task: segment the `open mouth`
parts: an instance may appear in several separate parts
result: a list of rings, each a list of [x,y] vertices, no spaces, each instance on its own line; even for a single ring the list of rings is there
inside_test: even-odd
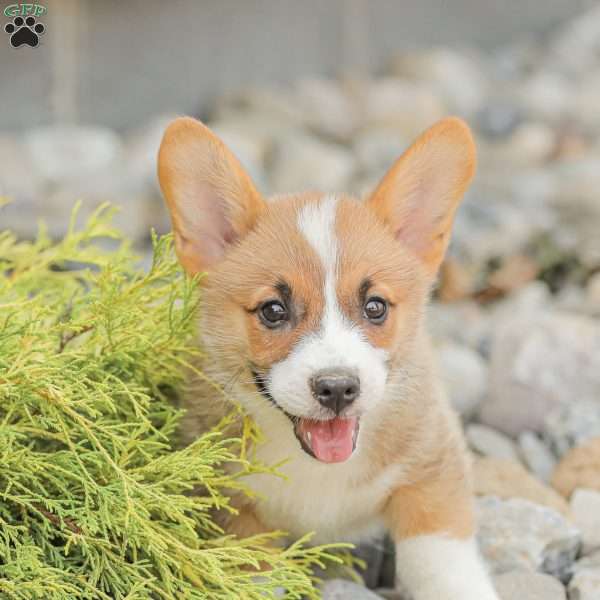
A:
[[[333,463],[344,462],[351,456],[355,449],[359,430],[359,422],[357,417],[344,418],[340,417],[320,421],[301,418],[294,418],[294,432],[304,451],[318,460],[327,463]]]
[[[265,398],[284,413],[292,422],[294,433],[304,451],[317,460],[327,463],[345,462],[355,450],[359,431],[359,421],[357,417],[351,417],[345,418],[337,416],[327,420],[315,420],[298,417],[290,414],[281,407],[271,395],[267,388],[264,376],[251,369],[256,387]]]

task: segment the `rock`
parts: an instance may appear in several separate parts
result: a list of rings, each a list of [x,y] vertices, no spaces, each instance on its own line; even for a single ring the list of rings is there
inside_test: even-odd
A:
[[[587,283],[585,294],[585,301],[590,310],[590,312],[596,316],[600,316],[600,271],[591,276]]]
[[[600,588],[600,569],[583,569],[574,575],[568,586],[568,596],[569,600],[598,600]]]
[[[502,500],[494,497],[486,497],[478,500],[479,542],[483,555],[494,573],[499,574],[513,570],[521,570],[540,571],[554,576],[562,580],[567,576],[568,572],[578,553],[581,543],[581,533],[556,511],[521,499]]]
[[[373,81],[367,90],[365,101],[365,113],[366,123],[369,128],[375,128],[392,130],[408,139],[412,139],[445,115],[446,111],[443,103],[430,87],[414,82],[389,77]]]
[[[572,96],[572,88],[565,76],[555,70],[544,69],[538,70],[525,80],[518,90],[517,95],[520,102],[533,117],[558,121],[570,112]]]
[[[377,588],[375,591],[377,595],[385,600],[411,600],[411,598],[401,591],[393,588]]]
[[[595,437],[600,437],[600,395],[597,401],[583,400],[555,408],[546,418],[543,425],[543,436],[557,456],[562,457],[572,448],[578,446]]]
[[[252,86],[222,97],[215,109],[213,119],[220,119],[233,113],[256,114],[268,116],[269,120],[279,125],[283,122],[292,127],[300,127],[306,124],[306,115],[297,98],[297,93],[291,89],[277,86]]]
[[[318,133],[326,137],[330,137],[337,141],[348,141],[360,124],[360,113],[357,98],[352,97],[348,90],[343,89],[342,83],[332,79],[307,79],[299,82],[296,87],[298,95],[298,100],[306,115],[308,125]]]
[[[0,143],[0,228],[13,230],[18,236],[31,239],[36,235],[38,228],[38,217],[44,206],[44,199],[45,191],[43,178],[38,172],[34,161],[24,145],[13,136],[1,135]],[[32,218],[23,218],[27,214]]]
[[[442,377],[452,404],[459,413],[466,418],[470,417],[476,410],[487,390],[488,369],[486,364],[477,352],[461,344],[447,341],[436,348]]]
[[[600,491],[600,437],[593,439],[582,445],[573,449],[565,455],[558,465],[552,477],[552,486],[568,499],[576,488],[583,488]]]
[[[157,169],[156,164],[159,146],[168,124],[179,115],[173,114],[164,114],[154,118],[144,126],[131,134],[125,141],[125,153],[127,164],[127,171],[136,179],[140,179],[152,186],[159,192],[158,182],[156,173]]]
[[[336,145],[325,143],[313,137],[305,135],[294,135],[280,141],[275,152],[271,176],[271,186],[275,192],[297,192],[311,190],[338,192],[346,187],[355,168],[355,161],[352,155],[343,147]]]
[[[569,600],[598,600],[598,590],[600,590],[600,551],[595,552],[578,560],[571,566],[569,571],[570,579],[568,588]]]
[[[474,424],[469,424],[466,430],[466,437],[469,444],[472,449],[482,456],[494,458],[503,459],[510,461],[519,462],[519,457],[514,443],[511,439],[491,428],[484,425]]]
[[[380,600],[380,596],[369,590],[363,586],[347,580],[341,579],[332,579],[324,583],[322,587],[322,600]]]
[[[568,585],[569,600],[597,600],[600,587],[600,551],[597,551],[587,556],[581,558],[572,565],[569,573],[572,577]]]
[[[549,311],[538,314],[516,315],[502,323],[492,343],[490,382],[490,392],[482,404],[479,416],[481,422],[515,437],[523,430],[543,431],[546,415],[555,408],[576,402],[597,401],[600,387],[600,324],[589,317]]]
[[[512,164],[517,164],[521,166],[527,166],[541,164],[548,160],[557,144],[557,137],[553,129],[544,123],[540,122],[527,122],[520,125],[504,143],[497,145],[494,149],[490,149],[494,157]]]
[[[484,353],[488,348],[491,335],[491,323],[487,314],[478,303],[471,301],[448,303],[433,302],[427,309],[427,319],[429,328],[434,340],[438,342],[442,353],[440,357],[442,368],[444,363],[444,344],[449,343],[447,354],[452,361],[454,349],[453,343],[467,347],[473,350],[477,350],[478,360],[480,352]],[[487,380],[487,362],[484,366]]]
[[[562,71],[566,71],[574,75],[585,74],[596,65],[600,51],[600,8],[592,3],[587,10],[580,12],[577,16],[562,27],[548,49],[548,61]]]
[[[494,323],[494,329],[504,328],[505,324],[515,319],[515,317],[524,318],[528,319],[530,315],[544,311],[548,305],[552,303],[552,297],[548,287],[543,281],[534,281],[527,284],[523,287],[515,291],[505,299],[497,304],[492,310],[492,316]]]
[[[222,131],[231,132],[244,137],[252,142],[259,150],[261,158],[261,162],[268,157],[276,143],[293,135],[302,135],[303,131],[300,124],[295,121],[275,114],[271,114],[261,109],[248,110],[244,109],[221,108],[218,112],[218,117],[211,120],[209,124],[212,129]]]
[[[485,78],[483,68],[478,58],[463,52],[454,51],[448,48],[436,48],[431,50],[409,53],[405,53],[393,61],[392,72],[401,77],[407,77],[424,83],[429,87],[438,91],[451,112],[464,116],[474,113],[481,107],[488,93],[488,83]]]
[[[577,488],[572,495],[570,503],[571,513],[575,526],[579,528],[582,533],[582,551],[584,555],[588,554],[596,550],[600,550],[600,492],[581,488]]]
[[[408,136],[404,136],[394,130],[382,128],[369,128],[357,136],[354,141],[353,148],[358,160],[360,168],[376,179],[382,177],[385,173],[410,144],[411,140]]]
[[[538,210],[534,218],[529,214],[534,212],[524,201],[517,206],[511,199],[517,195],[511,190],[502,190],[501,186],[508,186],[507,182],[500,184],[494,181],[486,181],[482,174],[468,192],[455,220],[451,249],[460,260],[468,265],[473,265],[480,274],[486,268],[489,262],[500,257],[509,256],[525,248],[535,234],[546,229],[544,210]],[[504,178],[515,177],[514,168]]]
[[[475,117],[475,121],[477,128],[482,134],[491,139],[500,139],[508,137],[516,128],[520,123],[522,119],[521,111],[513,103],[493,102],[488,103],[479,111]]]
[[[377,538],[372,541],[359,544],[352,552],[354,556],[364,561],[366,565],[366,569],[357,569],[362,578],[365,585],[371,589],[376,587],[379,583],[381,570],[384,558],[384,538]]]
[[[494,577],[494,584],[501,600],[566,600],[565,590],[561,582],[555,578],[548,575],[526,571],[513,571]]]
[[[395,545],[390,535],[389,534],[384,537],[383,550],[383,558],[379,578],[379,585],[385,588],[394,588],[396,583],[396,568]]]
[[[598,132],[599,128],[600,110],[598,103],[598,99],[600,92],[600,70],[597,65],[594,72],[587,74],[580,84],[571,102],[571,109],[574,116],[581,125],[588,131]]]
[[[552,240],[562,252],[574,254],[585,267],[594,270],[600,263],[600,237],[595,226],[600,218],[600,204],[597,200],[597,191],[600,185],[600,151],[596,150],[577,160],[567,161],[557,164],[554,171],[556,183],[554,193],[547,203],[557,216],[557,222],[552,232]]]
[[[538,435],[530,431],[524,431],[520,433],[518,438],[519,450],[522,460],[532,473],[539,479],[545,482],[549,482],[556,465],[556,459],[546,444],[542,441]]]
[[[118,162],[122,155],[123,147],[119,136],[111,130],[105,128],[86,126],[63,126],[58,125],[31,129],[25,136],[25,144],[38,171],[44,177],[54,183],[58,183],[84,177],[89,174],[98,172]]]
[[[568,515],[569,509],[567,502],[554,490],[536,479],[520,463],[494,458],[476,458],[473,465],[474,483],[475,494],[479,496],[496,496],[503,499],[520,498],[554,509],[564,515]]]
[[[572,564],[571,568],[569,570],[569,575],[572,576],[583,570],[600,570],[600,551],[597,551],[581,558]]]

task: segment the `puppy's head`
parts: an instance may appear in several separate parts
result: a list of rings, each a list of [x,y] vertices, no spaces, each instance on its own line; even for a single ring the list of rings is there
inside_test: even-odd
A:
[[[397,161],[365,202],[345,196],[310,193],[264,200],[234,156],[210,130],[191,118],[180,118],[168,126],[159,153],[159,180],[172,217],[176,251],[182,266],[191,274],[203,272],[202,334],[209,353],[210,371],[225,387],[233,382],[253,414],[279,410],[286,414],[303,450],[324,463],[347,460],[355,448],[361,417],[383,401],[392,365],[400,364],[419,327],[423,307],[448,244],[454,213],[475,171],[475,147],[467,126],[455,118],[443,120],[421,135]]]

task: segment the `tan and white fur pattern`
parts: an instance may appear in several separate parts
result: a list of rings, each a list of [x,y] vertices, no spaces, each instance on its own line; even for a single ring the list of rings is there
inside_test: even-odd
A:
[[[399,585],[415,600],[498,600],[476,549],[469,465],[459,426],[439,384],[423,322],[426,303],[448,243],[454,213],[475,171],[475,149],[468,127],[456,118],[445,119],[428,130],[399,158],[371,195],[362,201],[343,194],[302,193],[263,199],[237,160],[208,128],[193,119],[179,118],[167,128],[159,154],[159,180],[171,214],[178,258],[189,274],[204,272],[199,335],[207,357],[201,365],[204,372],[254,417],[266,439],[255,448],[257,458],[271,465],[288,459],[281,468],[288,478],[287,483],[270,475],[253,475],[247,483],[258,493],[254,499],[239,495],[233,499],[239,514],[224,517],[223,524],[232,533],[248,535],[274,529],[287,530],[294,538],[315,531],[315,542],[363,540],[386,527],[396,542]],[[319,422],[340,417],[356,420],[359,425],[355,449],[344,462],[321,462],[302,447],[294,424]],[[185,440],[192,440],[229,410],[222,394],[203,381],[194,381],[186,398]],[[359,396],[337,416],[316,400],[310,382],[322,369],[342,369],[353,374],[361,384]],[[274,300],[286,309],[286,319],[273,328],[265,326],[262,308]],[[383,299],[387,310],[382,321],[369,320],[365,308],[368,298]]]

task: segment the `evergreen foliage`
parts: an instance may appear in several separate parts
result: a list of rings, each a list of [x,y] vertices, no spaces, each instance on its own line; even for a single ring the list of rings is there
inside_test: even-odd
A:
[[[183,276],[174,260],[170,237],[154,238],[154,257],[151,268],[144,272],[110,223],[111,209],[100,208],[80,230],[75,225],[75,212],[66,237],[55,243],[41,230],[35,242],[18,242],[10,232],[0,233],[0,598],[13,600],[142,599],[273,599],[279,587],[287,589],[287,598],[318,598],[311,570],[329,560],[340,562],[332,547],[310,548],[304,541],[279,550],[270,543],[278,533],[241,540],[223,534],[211,519],[210,508],[229,506],[225,488],[241,488],[244,477],[233,477],[224,471],[224,462],[237,462],[242,472],[274,470],[246,458],[245,445],[258,434],[248,419],[243,438],[229,439],[222,433],[226,423],[182,449],[174,443],[180,413],[172,401],[182,384],[183,374],[197,352],[191,336],[197,302],[197,282]],[[206,491],[199,496],[188,494],[199,485]],[[258,564],[270,566],[257,577]],[[106,238],[114,240],[112,250],[106,250]]]

